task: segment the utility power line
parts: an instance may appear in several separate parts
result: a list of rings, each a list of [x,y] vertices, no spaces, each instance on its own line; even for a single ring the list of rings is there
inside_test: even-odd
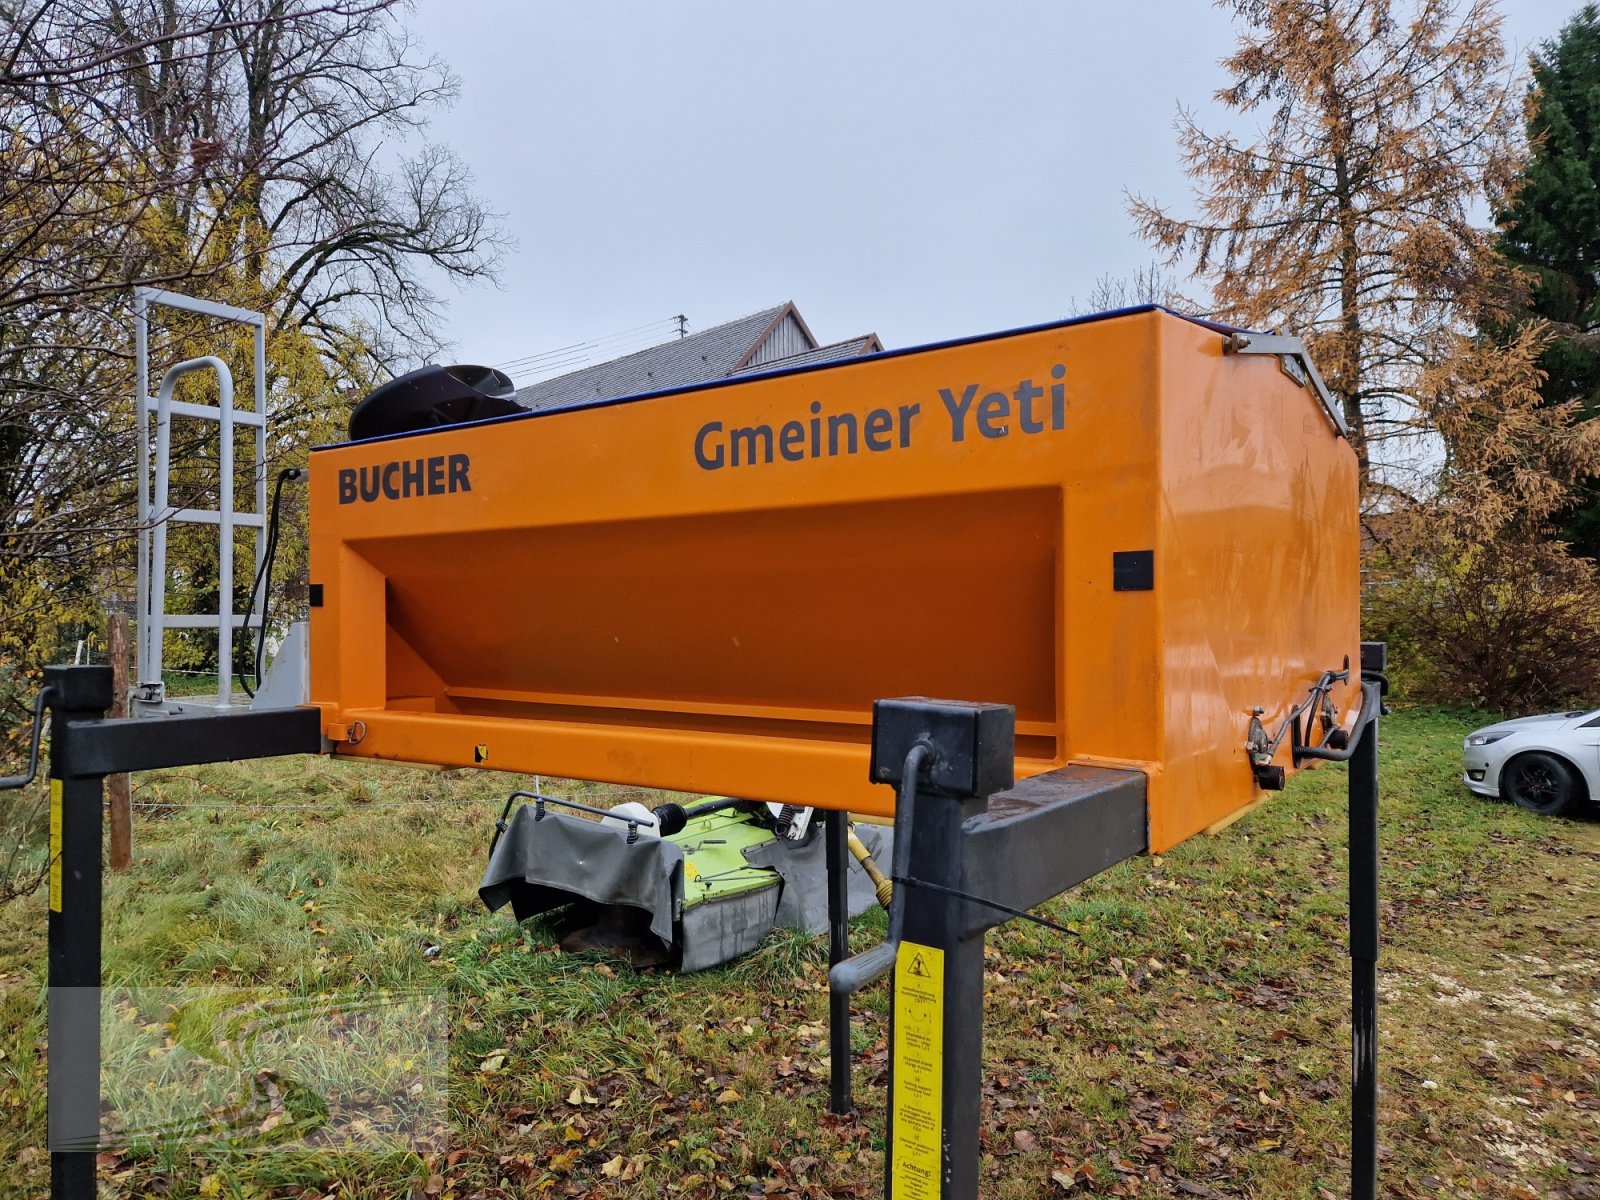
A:
[[[514,377],[561,373],[589,365],[595,355],[603,354],[605,358],[612,358],[667,341],[673,336],[684,337],[687,332],[687,317],[674,315],[595,338],[548,350],[531,353],[492,365]]]

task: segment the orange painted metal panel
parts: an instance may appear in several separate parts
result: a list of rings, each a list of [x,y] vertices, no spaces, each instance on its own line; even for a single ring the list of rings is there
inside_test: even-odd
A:
[[[1015,705],[1020,777],[1079,760],[1135,764],[1150,773],[1151,848],[1158,851],[1258,798],[1244,745],[1251,709],[1262,706],[1270,729],[1322,671],[1358,657],[1355,460],[1310,393],[1284,374],[1274,358],[1224,357],[1218,331],[1158,311],[1143,311],[574,410],[321,449],[311,455],[312,575],[325,597],[312,614],[312,696],[331,731],[362,734],[338,753],[583,778],[888,814],[892,795],[866,781],[871,701],[912,693]],[[1144,549],[1155,556],[1152,590],[1114,591],[1113,554]],[[1343,713],[1359,696],[1348,686],[1335,693]]]

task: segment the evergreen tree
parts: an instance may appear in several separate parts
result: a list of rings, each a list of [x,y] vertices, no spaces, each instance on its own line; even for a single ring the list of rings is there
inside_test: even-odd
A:
[[[1499,216],[1501,253],[1529,273],[1531,287],[1527,314],[1548,321],[1552,336],[1539,361],[1547,376],[1540,390],[1548,407],[1575,405],[1584,421],[1600,415],[1600,10],[1589,4],[1550,42],[1533,55],[1527,125],[1529,153],[1521,186]],[[1580,482],[1578,502],[1562,516],[1566,538],[1579,554],[1600,557],[1600,480],[1590,475]]]

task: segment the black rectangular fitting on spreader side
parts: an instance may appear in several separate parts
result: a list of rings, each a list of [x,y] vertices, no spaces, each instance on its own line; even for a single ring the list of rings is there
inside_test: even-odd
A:
[[[874,702],[871,780],[899,788],[907,755],[918,742],[926,742],[935,752],[919,785],[919,793],[985,797],[1014,784],[1015,709],[1007,705],[906,697]]]

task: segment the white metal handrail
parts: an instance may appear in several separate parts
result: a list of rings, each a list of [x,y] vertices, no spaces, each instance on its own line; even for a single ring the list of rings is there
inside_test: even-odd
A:
[[[137,288],[134,293],[139,447],[138,519],[139,523],[137,667],[136,712],[167,711],[163,681],[164,635],[169,628],[216,630],[218,661],[216,705],[229,706],[233,696],[233,630],[264,612],[265,594],[251,613],[233,613],[234,530],[242,526],[256,532],[255,564],[258,571],[266,551],[268,417],[265,378],[265,320],[263,314],[152,288]],[[254,331],[254,411],[235,410],[231,371],[219,357],[206,355],[177,364],[165,373],[157,396],[149,395],[148,312],[153,304],[251,325]],[[218,613],[167,614],[167,531],[172,523],[214,525],[219,534]],[[217,421],[219,426],[217,509],[175,508],[170,503],[171,423],[174,416]],[[234,432],[239,424],[256,429],[253,473],[255,512],[234,511]],[[175,400],[172,392],[182,376],[209,369],[218,377],[219,403],[215,406]],[[155,461],[152,481],[150,416],[155,415]]]
[[[167,542],[169,526],[177,514],[170,504],[171,396],[179,378],[208,368],[218,376],[219,401],[215,417],[219,424],[219,548],[218,585],[219,611],[217,623],[218,649],[218,705],[228,705],[232,696],[232,622],[222,616],[231,615],[233,583],[233,503],[234,455],[233,382],[227,364],[212,355],[177,363],[166,372],[160,385],[156,413],[156,457],[154,490],[151,592],[151,618],[147,632],[150,643],[145,661],[152,665],[154,681],[160,681],[164,649],[164,632],[173,625],[165,611]]]

